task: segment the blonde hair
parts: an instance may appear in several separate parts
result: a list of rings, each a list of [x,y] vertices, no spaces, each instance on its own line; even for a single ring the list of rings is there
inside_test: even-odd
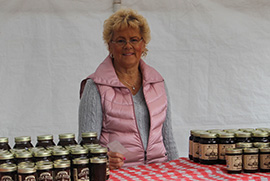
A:
[[[112,39],[114,31],[116,31],[130,27],[135,29],[138,28],[143,39],[146,45],[148,44],[151,38],[150,33],[150,29],[148,24],[146,20],[142,15],[138,14],[135,10],[131,9],[120,9],[109,17],[108,19],[104,21],[103,30],[103,40],[107,46]],[[147,53],[147,48],[145,48],[145,50],[142,55],[144,57]]]

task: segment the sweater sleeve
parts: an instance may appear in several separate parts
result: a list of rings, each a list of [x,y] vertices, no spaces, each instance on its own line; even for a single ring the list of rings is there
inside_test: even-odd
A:
[[[173,160],[179,158],[178,153],[177,147],[174,139],[172,126],[171,113],[170,98],[168,92],[168,90],[166,84],[165,85],[165,86],[167,97],[168,104],[166,118],[165,122],[163,124],[162,134],[163,136],[163,141],[167,152],[168,160],[168,161]]]
[[[84,90],[80,101],[79,110],[79,127],[78,142],[82,141],[81,140],[81,134],[84,132],[97,132],[98,138],[99,139],[101,133],[102,125],[102,110],[100,94],[99,93],[96,85],[93,81],[92,79],[88,79],[84,88]]]

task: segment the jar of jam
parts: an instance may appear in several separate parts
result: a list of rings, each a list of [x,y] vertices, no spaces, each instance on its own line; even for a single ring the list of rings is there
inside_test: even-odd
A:
[[[91,156],[90,150],[96,148],[101,147],[101,145],[97,144],[86,144],[82,146],[84,147],[84,148],[88,150],[88,156],[86,157],[90,158]]]
[[[55,146],[55,144],[53,140],[53,135],[39,135],[41,136],[37,136],[37,142],[36,147],[42,147],[46,148],[51,146]]]
[[[13,181],[17,180],[17,168],[15,164],[10,164],[4,163],[6,164],[0,164],[0,180],[3,181]]]
[[[21,163],[22,162],[34,162],[34,160],[32,155],[29,151],[25,151],[23,152],[19,152],[15,153],[15,159],[17,164]]]
[[[268,133],[269,132],[255,131],[253,132],[252,133],[252,142],[261,142],[265,143],[269,142],[268,137],[269,136]]]
[[[89,180],[89,159],[87,158],[76,158],[72,160],[73,170],[73,179],[74,181],[81,180]]]
[[[107,165],[107,160],[106,158],[102,158],[94,157],[95,158],[90,158],[90,180],[93,181],[105,181],[107,178],[106,172],[107,168],[106,163]]]
[[[250,143],[251,141],[251,133],[250,132],[246,132],[238,131],[240,132],[236,132],[235,135],[235,141],[236,143],[241,142],[246,142]]]
[[[14,157],[12,153],[6,150],[6,151],[0,153],[0,164],[5,164],[3,163],[10,164],[15,164],[16,163]]]
[[[97,157],[102,158],[106,158],[106,159],[108,158],[107,154],[108,150],[106,147],[97,147],[99,148],[94,148],[90,150],[90,158]]]
[[[249,148],[253,147],[253,143],[241,142],[237,143],[236,144],[236,148]]]
[[[77,143],[75,139],[75,134],[71,133],[67,133],[63,134],[59,134],[59,141],[57,145],[63,146],[63,147],[71,145],[77,145]]]
[[[15,137],[15,144],[13,148],[24,149],[28,149],[33,147],[33,146],[31,142],[31,137],[29,136],[22,136],[20,137]]]
[[[82,139],[80,143],[80,145],[89,144],[99,144],[99,140],[97,138],[97,132],[84,132],[86,133],[82,133]]]
[[[260,148],[259,151],[259,168],[261,172],[270,172],[270,147],[262,147],[264,148]]]
[[[195,162],[199,162],[199,145],[200,137],[200,133],[203,133],[201,132],[194,132],[193,135],[194,135],[193,140],[193,155],[192,153],[193,161]]]
[[[193,151],[193,140],[194,136],[193,133],[195,131],[191,130],[190,129],[189,143],[189,159],[192,160],[193,160],[193,155],[192,157]]]
[[[53,159],[54,161],[59,160],[70,160],[70,154],[68,150],[64,149],[55,149],[54,151],[53,149],[52,156],[53,154]]]
[[[72,159],[81,158],[88,158],[88,150],[87,149],[82,147],[83,148],[76,148],[71,150],[71,157]]]
[[[270,143],[268,142],[254,142],[253,145],[253,147],[259,148],[266,147],[270,147]]]
[[[242,171],[242,149],[234,148],[228,148],[225,150],[226,160],[226,164],[227,172],[231,174],[237,173],[241,173]]]
[[[226,133],[219,133],[218,136],[218,160],[219,160],[218,162],[222,164],[226,164],[225,154],[225,150],[228,148],[235,148],[235,146],[234,133],[228,133],[224,132]]]
[[[6,137],[0,137],[0,151],[1,149],[6,150],[10,150],[11,148],[8,143],[8,138]]]
[[[254,173],[258,171],[258,148],[244,148],[243,151],[244,151],[243,156],[243,171],[247,173]]]
[[[51,151],[47,150],[42,150],[34,152],[34,156],[35,162],[44,161],[46,161],[51,162],[52,160],[52,155]]]
[[[56,181],[69,180],[67,181],[71,180],[71,174],[70,165],[70,161],[68,160],[58,160],[54,162],[54,175],[55,175],[54,177],[55,181]]]
[[[27,163],[25,162],[20,164],[19,163],[17,171],[18,173],[18,181],[29,181],[27,180],[36,181],[37,179],[36,172],[36,168],[34,164],[32,163]]]
[[[212,164],[216,164],[218,160],[218,148],[217,135],[214,133],[202,133],[201,135],[200,133],[199,150],[199,162],[202,164],[206,164],[210,165]]]
[[[53,181],[53,162],[47,161],[38,161],[40,162],[36,162],[37,175],[38,181]]]

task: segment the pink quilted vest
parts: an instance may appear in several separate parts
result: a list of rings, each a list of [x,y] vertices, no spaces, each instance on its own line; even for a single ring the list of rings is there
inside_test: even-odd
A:
[[[154,69],[148,65],[142,60],[140,60],[140,67],[143,77],[143,91],[148,108],[150,117],[150,127],[148,144],[146,152],[144,150],[141,138],[138,129],[134,109],[132,95],[129,89],[126,88],[119,80],[114,70],[111,58],[109,56],[98,66],[97,71],[81,82],[81,90],[81,95],[87,79],[91,78],[97,86],[101,97],[103,116],[102,130],[100,138],[100,143],[105,146],[112,141],[117,140],[130,152],[126,158],[124,166],[130,166],[167,161],[166,150],[163,143],[162,130],[163,123],[166,119],[167,103],[167,97],[162,76]]]

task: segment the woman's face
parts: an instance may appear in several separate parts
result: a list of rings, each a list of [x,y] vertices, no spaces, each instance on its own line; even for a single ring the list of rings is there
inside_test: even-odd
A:
[[[126,69],[138,66],[139,65],[139,61],[141,58],[141,56],[145,49],[145,43],[140,33],[139,29],[135,29],[129,27],[118,31],[114,31],[112,39],[112,42],[109,43],[109,50],[112,55],[113,55],[114,59],[114,64],[115,66],[119,66]],[[126,44],[122,43],[123,45],[122,46],[120,42],[128,42]]]

